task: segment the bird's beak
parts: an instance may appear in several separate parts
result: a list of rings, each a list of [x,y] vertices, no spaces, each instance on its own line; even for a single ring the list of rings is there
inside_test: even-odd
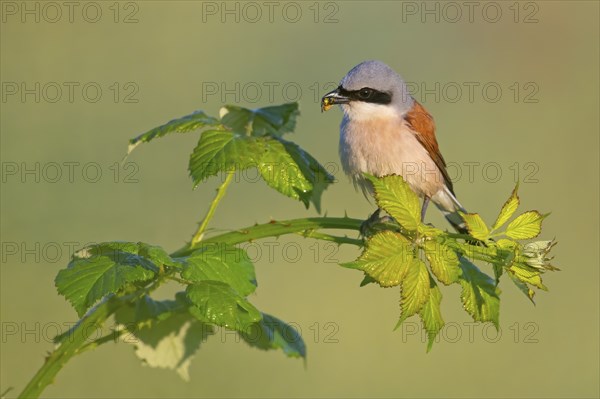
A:
[[[333,105],[340,104],[346,104],[350,102],[350,99],[340,93],[340,88],[338,88],[324,95],[321,101],[321,111],[323,112],[329,110]]]

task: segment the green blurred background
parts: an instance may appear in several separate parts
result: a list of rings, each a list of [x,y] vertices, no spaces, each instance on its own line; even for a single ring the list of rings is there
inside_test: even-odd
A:
[[[1,52],[2,263],[1,270],[1,391],[14,386],[8,397],[16,395],[42,363],[52,335],[77,319],[75,313],[54,288],[53,277],[68,261],[70,247],[112,239],[150,242],[174,250],[188,239],[218,184],[216,177],[192,192],[185,166],[199,134],[172,136],[142,147],[131,156],[128,167],[115,166],[125,153],[128,139],[168,120],[200,108],[215,115],[223,102],[255,107],[298,99],[302,113],[294,139],[334,172],[339,181],[324,194],[323,209],[331,216],[365,217],[374,209],[340,172],[337,153],[339,109],[321,115],[318,99],[353,66],[364,59],[382,59],[401,73],[437,121],[439,143],[456,179],[455,187],[462,204],[491,221],[518,179],[523,208],[553,213],[544,223],[544,238],[557,237],[556,264],[563,269],[544,278],[551,291],[538,293],[535,307],[508,281],[502,282],[501,335],[483,325],[473,325],[461,308],[458,288],[444,288],[443,313],[449,325],[429,355],[415,319],[402,331],[392,331],[399,313],[397,289],[358,288],[362,275],[335,265],[354,258],[359,252],[351,247],[334,248],[310,240],[286,238],[251,247],[257,263],[259,290],[251,299],[259,308],[295,324],[308,344],[307,365],[278,353],[251,349],[228,334],[219,334],[203,345],[190,366],[191,382],[182,382],[174,372],[141,367],[130,345],[111,344],[73,359],[44,394],[48,397],[434,397],[599,397],[599,276],[598,272],[599,186],[599,2],[568,1],[473,3],[472,14],[463,2],[338,1],[321,3],[152,1],[75,3],[72,16],[64,3],[2,1]],[[220,205],[212,226],[225,230],[270,220],[316,215],[315,211],[275,193],[248,171]],[[447,226],[433,207],[427,218],[438,226]]]

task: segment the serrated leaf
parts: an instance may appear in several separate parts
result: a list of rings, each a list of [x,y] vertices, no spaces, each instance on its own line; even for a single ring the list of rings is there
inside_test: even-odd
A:
[[[515,262],[509,269],[509,273],[511,273],[514,277],[523,282],[534,286],[543,290],[547,290],[547,287],[542,283],[541,272],[540,270],[521,263]]]
[[[137,253],[141,256],[152,261],[156,266],[164,265],[178,268],[181,267],[177,262],[173,260],[170,256],[162,247],[139,242],[138,247]]]
[[[530,239],[536,237],[541,231],[541,223],[545,216],[536,211],[527,211],[515,218],[507,227],[505,233],[509,237],[516,239]]]
[[[148,142],[156,138],[162,137],[171,133],[185,133],[206,127],[216,127],[220,125],[220,122],[215,118],[208,116],[202,111],[197,111],[193,113],[170,121],[158,127],[152,129],[130,140],[129,142],[128,155],[139,145],[144,142]]]
[[[364,251],[356,261],[342,264],[345,267],[357,269],[363,271],[383,287],[390,287],[399,285],[407,273],[412,261],[414,254],[412,246],[410,242],[400,234],[390,231],[384,231],[376,234],[367,241]]]
[[[251,167],[256,167],[260,160],[261,152],[254,139],[250,137],[226,131],[214,130],[208,130],[203,132],[197,145],[191,155],[188,169],[194,182],[194,188],[209,176],[216,176],[219,172],[235,170],[244,170]]]
[[[146,281],[153,279],[158,268],[153,262],[137,254],[139,246],[133,243],[110,242],[91,246],[86,248],[75,255],[67,268],[60,271],[56,277],[55,282],[59,294],[63,295],[73,306],[81,318],[87,310],[99,300],[108,294],[115,293],[132,283]]]
[[[428,336],[427,352],[430,351],[437,335],[443,327],[445,323],[441,314],[441,308],[442,292],[431,276],[429,280],[430,285],[429,296],[427,300],[419,312],[419,315],[422,321]]]
[[[464,220],[470,235],[474,238],[483,241],[488,240],[490,231],[487,226],[479,214],[473,213],[461,213],[460,214],[463,219]]]
[[[457,281],[461,272],[458,257],[453,249],[442,243],[430,240],[425,242],[424,245],[425,255],[429,262],[433,273],[439,281],[447,285],[451,284]]]
[[[500,301],[499,296],[500,291],[495,285],[494,280],[489,276],[481,271],[472,263],[462,256],[460,259],[460,266],[462,270],[462,274],[459,280],[462,287],[461,299],[465,310],[472,316],[475,321],[485,322],[490,320],[498,329],[499,323],[499,305]]]
[[[135,344],[135,353],[145,365],[156,368],[174,369],[184,381],[189,381],[189,367],[192,357],[209,335],[213,334],[212,327],[193,318],[187,313],[182,313],[168,318],[157,323],[152,328],[135,331],[133,342],[131,336],[123,341]]]
[[[527,296],[530,301],[535,304],[534,300],[535,292],[528,285],[528,284],[522,281],[511,272],[509,272],[508,275],[511,279],[515,285],[523,294]]]
[[[333,178],[312,156],[295,144],[279,138],[270,136],[254,137],[242,135],[236,133],[210,130],[204,132],[190,158],[189,170],[195,186],[208,177],[223,171],[240,170],[256,167],[259,171],[263,180],[271,187],[288,197],[302,201],[307,207],[311,201],[320,212],[320,200],[322,192],[333,182]]]
[[[419,312],[430,297],[430,276],[424,263],[420,259],[414,258],[401,284],[401,316],[398,323],[400,324],[409,317]]]
[[[518,184],[514,189],[511,195],[508,200],[504,203],[498,216],[491,230],[496,230],[506,223],[512,216],[520,204],[520,200],[517,194]]]
[[[227,284],[240,294],[246,296],[254,292],[257,286],[254,266],[250,260],[246,252],[242,249],[220,243],[209,243],[204,245],[201,249],[194,251],[190,256],[178,259],[184,264],[181,274],[182,278],[196,283],[209,280],[222,282]]]
[[[379,207],[383,209],[388,213],[401,225],[406,229],[413,231],[417,229],[421,223],[421,211],[419,198],[401,176],[397,175],[386,176],[379,178],[365,174],[365,177],[373,184],[375,191],[375,198]]]
[[[263,313],[261,321],[252,325],[246,332],[240,332],[240,336],[251,346],[264,350],[275,349],[281,349],[289,357],[306,357],[306,347],[301,335],[294,327],[273,316]]]
[[[260,321],[262,317],[261,314],[254,306],[227,284],[217,281],[204,281],[187,287],[186,292],[187,296],[193,305],[189,311],[193,315],[201,321],[216,324],[234,330],[243,331],[252,324]]]
[[[119,324],[123,325],[133,332],[141,328],[149,326],[157,322],[171,317],[176,313],[185,311],[189,305],[180,299],[174,300],[163,300],[159,301],[155,300],[148,295],[144,295],[133,303],[129,303],[119,308],[115,313],[115,321]]]
[[[253,110],[236,106],[229,105],[222,108],[221,113],[221,122],[235,132],[258,137],[266,135],[279,136],[294,131],[296,123],[296,119],[299,114],[298,103],[288,103],[280,105],[266,107]]]

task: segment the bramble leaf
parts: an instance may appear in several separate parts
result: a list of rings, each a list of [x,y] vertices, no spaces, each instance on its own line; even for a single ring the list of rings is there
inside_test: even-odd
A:
[[[152,129],[134,138],[129,141],[128,154],[129,154],[138,146],[142,143],[151,141],[156,138],[162,137],[171,133],[185,133],[206,127],[216,127],[220,126],[220,122],[215,118],[207,115],[202,111],[196,111],[196,112],[170,121],[158,127]]]
[[[262,315],[254,306],[227,284],[217,281],[205,281],[190,285],[186,289],[187,296],[193,305],[189,310],[192,315],[204,322],[216,324],[233,330],[244,331],[252,324],[258,322],[262,319]]]
[[[539,235],[541,231],[541,223],[545,216],[536,211],[528,211],[520,215],[511,222],[507,227],[505,233],[509,237],[516,239],[530,239]]]
[[[443,243],[429,240],[424,243],[423,247],[425,251],[425,255],[429,262],[433,273],[439,281],[446,285],[452,284],[457,281],[461,271],[458,258],[455,251]]]
[[[479,214],[473,213],[461,213],[460,214],[463,219],[464,220],[470,235],[474,238],[483,241],[488,240],[490,231],[487,226]]]
[[[402,177],[398,175],[392,175],[379,178],[366,174],[365,177],[373,184],[375,191],[375,198],[379,207],[383,209],[388,213],[401,225],[406,229],[413,231],[417,229],[421,223],[421,211],[419,199]]]
[[[190,158],[189,170],[195,186],[210,176],[214,176],[223,171],[240,170],[256,167],[259,171],[263,180],[271,187],[288,197],[302,201],[307,207],[311,201],[320,211],[320,196],[327,186],[333,182],[333,177],[309,154],[295,144],[273,136],[254,137],[223,131],[210,130],[203,133]]]
[[[195,319],[188,313],[180,313],[160,321],[148,329],[137,330],[133,332],[135,340],[131,342],[131,337],[123,341],[135,344],[135,355],[142,360],[144,364],[151,367],[175,370],[183,380],[189,381],[189,367],[193,356],[200,346],[213,332],[212,326],[203,323]]]
[[[204,247],[193,252],[190,256],[178,259],[183,263],[184,267],[181,273],[182,278],[195,283],[212,280],[213,281],[219,281],[227,284],[241,295],[246,296],[254,292],[257,286],[254,266],[244,250],[229,245],[218,243],[207,243]]]
[[[107,294],[115,293],[132,283],[147,281],[153,278],[160,267],[150,259],[138,254],[140,247],[148,244],[138,244],[127,242],[108,242],[88,247],[76,253],[67,268],[60,271],[56,277],[55,282],[59,294],[63,295],[73,306],[80,317],[93,305]]]
[[[299,114],[298,102],[284,104],[255,109],[253,110],[237,106],[228,105],[223,107],[220,112],[222,123],[233,131],[239,133],[258,137],[266,135],[278,136],[295,131],[296,119]]]
[[[251,325],[249,329],[240,332],[240,336],[250,345],[264,350],[275,349],[281,349],[289,357],[306,357],[306,347],[302,337],[294,327],[273,316],[263,313],[262,320],[255,324]]]
[[[514,189],[510,197],[504,204],[491,230],[496,230],[506,223],[511,217],[514,213],[520,204],[520,200],[517,194],[518,184]]]
[[[406,275],[402,281],[401,288],[401,316],[398,324],[400,324],[409,317],[419,312],[428,300],[430,295],[430,275],[424,263],[420,259],[414,258],[410,266]]]
[[[476,266],[465,258],[461,256],[460,261],[460,266],[462,270],[462,274],[459,280],[462,286],[461,300],[466,311],[472,316],[474,320],[483,322],[490,321],[498,328],[499,324],[499,290],[496,286],[492,278],[479,270]]]
[[[365,249],[358,259],[352,262],[341,264],[345,267],[361,270],[367,275],[374,279],[377,283],[383,287],[390,287],[399,285],[406,275],[414,257],[414,252],[411,243],[400,234],[390,231],[383,231],[372,236],[366,243]]]
[[[442,294],[439,287],[430,276],[429,282],[430,284],[429,297],[419,312],[419,315],[422,321],[428,336],[428,340],[427,351],[430,351],[437,335],[443,327],[445,323],[441,314],[441,306]]]

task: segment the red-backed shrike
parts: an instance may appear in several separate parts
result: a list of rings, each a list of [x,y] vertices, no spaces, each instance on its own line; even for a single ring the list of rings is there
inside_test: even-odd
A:
[[[344,172],[350,176],[356,186],[361,188],[366,194],[371,188],[361,174],[365,172],[379,177],[392,174],[401,175],[415,193],[423,198],[422,218],[424,218],[428,203],[431,199],[443,213],[452,226],[460,232],[465,232],[465,225],[457,211],[465,211],[455,196],[452,183],[446,170],[446,164],[440,152],[436,138],[433,117],[408,92],[405,82],[393,69],[379,61],[365,61],[351,69],[341,81],[338,88],[326,94],[322,100],[322,110],[326,110],[335,104],[339,104],[344,114],[340,128],[340,156]]]

